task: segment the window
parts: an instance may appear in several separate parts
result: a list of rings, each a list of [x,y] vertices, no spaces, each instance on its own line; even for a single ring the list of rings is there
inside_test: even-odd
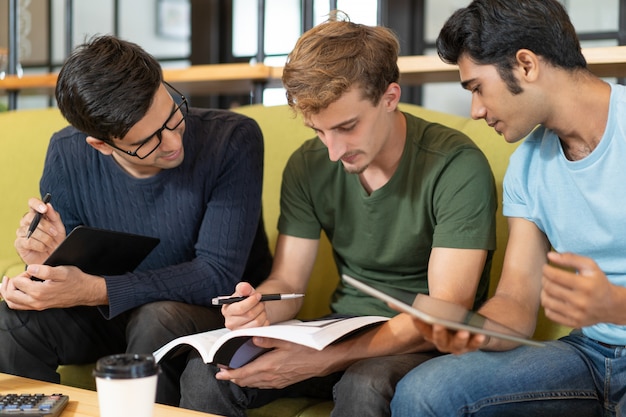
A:
[[[255,59],[259,57],[268,65],[279,66],[283,65],[288,54],[292,49],[299,37],[303,32],[303,13],[301,0],[265,0],[265,10],[263,42],[259,43],[258,36],[259,20],[259,0],[233,0],[233,40],[232,53],[234,57]],[[311,25],[316,25],[326,20],[331,8],[331,3],[336,3],[337,9],[344,11],[349,17],[351,21],[371,25],[377,24],[378,16],[378,0],[338,0],[334,2],[326,0],[313,0],[313,13]],[[263,105],[277,105],[286,103],[284,89],[280,88],[265,88],[263,94]],[[260,44],[263,49],[259,55],[258,51]]]

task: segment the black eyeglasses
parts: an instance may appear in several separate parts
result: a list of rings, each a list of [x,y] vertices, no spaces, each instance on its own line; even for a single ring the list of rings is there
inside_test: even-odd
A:
[[[186,97],[171,85],[165,81],[162,82],[179,96],[180,96],[180,102],[162,126],[150,136],[140,142],[136,149],[133,151],[122,149],[117,146],[111,141],[107,143],[113,147],[129,155],[143,160],[155,151],[160,146],[162,139],[162,132],[166,129],[173,132],[185,119],[188,113],[188,103]],[[180,110],[180,120],[173,117],[178,114]]]

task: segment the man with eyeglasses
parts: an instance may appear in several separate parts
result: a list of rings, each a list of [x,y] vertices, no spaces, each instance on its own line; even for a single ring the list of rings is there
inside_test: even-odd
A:
[[[5,301],[0,304],[0,371],[58,383],[57,365],[90,363],[105,355],[122,352],[149,353],[178,336],[224,326],[220,310],[210,307],[212,297],[232,292],[237,282],[245,277],[258,283],[268,275],[272,261],[261,215],[261,195],[263,167],[263,139],[258,125],[251,119],[228,111],[188,108],[187,98],[162,79],[162,71],[157,61],[137,45],[109,36],[99,36],[78,47],[64,64],[57,81],[56,96],[59,108],[71,125],[57,133],[51,139],[40,184],[42,194],[48,192],[54,197],[49,205],[34,197],[28,201],[30,209],[20,222],[14,247],[28,266],[23,274],[3,281],[0,292]],[[81,225],[158,237],[161,242],[134,273],[105,277],[86,274],[76,267],[40,265],[70,230]],[[183,354],[163,365],[157,397],[158,402],[179,405],[178,380],[186,359]],[[44,215],[30,238],[25,237],[36,212]],[[44,281],[32,281],[33,275]]]
[[[163,132],[166,129],[173,132],[183,123],[188,112],[188,103],[186,98],[177,90],[164,80],[163,84],[173,91],[180,97],[180,102],[172,112],[161,128],[156,131],[146,138],[130,145],[136,148],[133,150],[123,149],[116,145],[114,141],[109,140],[105,142],[115,149],[120,150],[131,156],[136,157],[142,160],[146,158],[154,152],[161,145]]]

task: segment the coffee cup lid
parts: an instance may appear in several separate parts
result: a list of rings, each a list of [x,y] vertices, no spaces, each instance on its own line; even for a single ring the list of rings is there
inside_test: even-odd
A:
[[[146,354],[116,354],[100,358],[97,362],[93,374],[95,377],[113,379],[140,378],[156,375],[159,371],[159,367],[152,355]]]

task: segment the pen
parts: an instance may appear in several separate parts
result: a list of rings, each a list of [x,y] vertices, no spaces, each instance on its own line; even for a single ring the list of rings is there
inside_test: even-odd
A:
[[[26,237],[27,239],[30,238],[30,237],[37,227],[41,219],[41,213],[37,212],[36,213],[28,229]],[[44,204],[46,204],[50,201],[51,197],[51,193],[46,193],[42,200]]]
[[[299,294],[293,293],[291,294],[263,294],[260,301],[266,301],[283,300],[299,298],[304,297],[304,294]],[[212,299],[212,305],[221,305],[230,304],[244,300],[249,296],[220,296]]]

